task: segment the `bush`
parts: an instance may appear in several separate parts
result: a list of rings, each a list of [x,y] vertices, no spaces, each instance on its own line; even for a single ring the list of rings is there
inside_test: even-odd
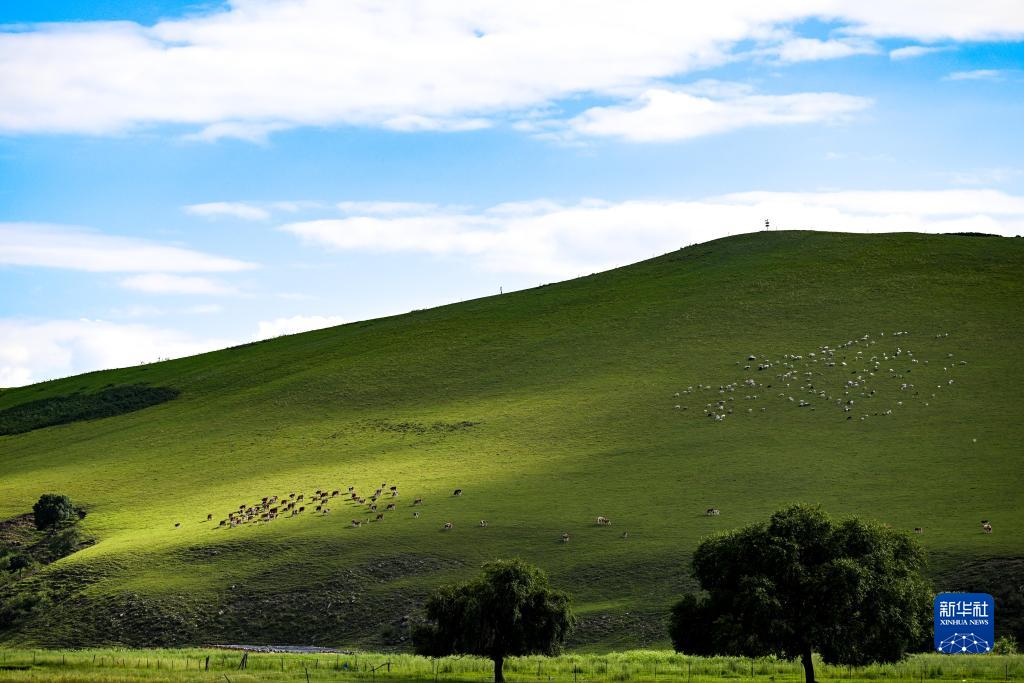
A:
[[[41,530],[54,527],[63,522],[78,519],[78,514],[70,499],[65,495],[49,493],[51,494],[43,494],[33,507],[36,527]]]
[[[1015,655],[1019,653],[1019,649],[1016,639],[1012,636],[1003,636],[996,639],[992,649],[992,653],[1003,655]]]

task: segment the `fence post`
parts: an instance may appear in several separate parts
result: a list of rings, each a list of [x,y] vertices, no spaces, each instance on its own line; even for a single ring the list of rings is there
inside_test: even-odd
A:
[[[209,663],[210,659],[209,655],[207,655],[205,661],[205,671],[209,672]]]

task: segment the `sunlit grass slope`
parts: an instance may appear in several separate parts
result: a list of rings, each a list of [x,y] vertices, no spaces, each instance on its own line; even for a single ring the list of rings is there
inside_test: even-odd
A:
[[[554,583],[570,590],[583,617],[578,644],[612,648],[666,641],[661,620],[672,598],[691,586],[688,558],[702,536],[763,518],[788,501],[818,501],[834,514],[862,514],[904,529],[919,527],[937,572],[969,559],[1024,556],[1024,425],[1024,240],[993,237],[764,232],[697,245],[625,268],[540,288],[291,336],[185,359],[70,378],[0,393],[0,409],[42,398],[141,384],[177,389],[179,398],[129,414],[0,437],[0,519],[25,513],[43,491],[64,492],[90,510],[83,524],[99,543],[51,566],[30,580],[49,587],[55,605],[2,636],[8,640],[56,644],[258,642],[379,645],[399,642],[429,587],[471,575],[485,559],[519,555],[549,570]],[[400,488],[396,512],[354,529],[350,520],[372,518],[364,506],[334,498],[327,516],[311,514],[228,530],[215,526],[230,511],[266,496],[354,487],[365,496],[385,481]],[[728,399],[721,422],[705,416],[705,407]],[[834,367],[818,361],[825,345],[835,350]],[[980,519],[992,521],[994,533],[982,534]],[[612,526],[596,526],[596,515],[610,517]]]

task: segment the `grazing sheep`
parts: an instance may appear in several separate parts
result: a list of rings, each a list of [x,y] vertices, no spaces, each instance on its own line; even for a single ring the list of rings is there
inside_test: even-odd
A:
[[[461,496],[463,491],[460,487],[459,489],[455,489],[453,493],[453,496]]]
[[[706,517],[707,516],[719,516],[720,514],[720,510],[716,508],[708,508],[705,512]]]
[[[453,523],[449,521],[445,523],[443,527],[444,530],[449,530],[453,529]]]
[[[607,517],[601,516],[596,517],[596,525],[611,525],[610,521]]]

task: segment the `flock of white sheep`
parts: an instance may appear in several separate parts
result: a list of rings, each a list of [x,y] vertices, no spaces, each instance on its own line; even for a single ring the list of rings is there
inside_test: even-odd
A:
[[[807,353],[786,353],[776,357],[751,354],[743,361],[736,361],[745,373],[740,379],[719,385],[699,383],[676,392],[674,409],[691,414],[701,414],[719,423],[735,415],[754,415],[787,408],[814,411],[820,408],[836,411],[848,420],[890,416],[911,402],[919,402],[926,406],[933,400],[954,388],[956,372],[968,364],[949,351],[940,352],[941,358],[924,359],[909,347],[909,332],[903,330],[875,335],[867,334],[832,345],[822,345]],[[941,343],[950,335],[947,331],[933,336]]]

